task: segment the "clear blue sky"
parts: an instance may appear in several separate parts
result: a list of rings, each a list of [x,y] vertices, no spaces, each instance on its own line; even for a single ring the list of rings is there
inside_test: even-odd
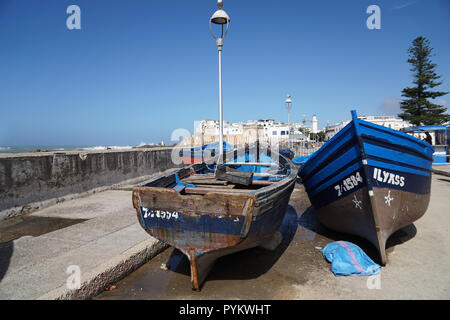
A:
[[[170,133],[177,128],[193,129],[193,121],[207,118],[218,119],[217,50],[208,28],[209,17],[216,9],[216,0],[169,1],[153,0],[0,0],[0,145],[134,145],[143,142],[170,142]],[[235,122],[263,118],[287,121],[287,113],[283,102],[289,92],[293,98],[292,121],[301,121],[305,113],[309,120],[314,112],[318,116],[319,126],[348,119],[352,108],[365,115],[394,114],[403,87],[411,85],[412,77],[407,59],[407,50],[414,38],[421,35],[429,39],[436,55],[433,59],[444,82],[439,90],[450,91],[450,0],[394,0],[300,1],[224,0],[224,8],[231,16],[231,26],[224,45],[223,60],[224,119]],[[370,30],[366,27],[367,7],[375,3],[381,7],[381,30]],[[75,4],[81,8],[81,30],[67,30],[67,6]],[[450,95],[446,95],[442,103],[450,103]]]

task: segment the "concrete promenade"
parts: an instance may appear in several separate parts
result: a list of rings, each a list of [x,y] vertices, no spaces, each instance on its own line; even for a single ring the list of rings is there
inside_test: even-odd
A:
[[[331,231],[325,228],[319,223],[312,210],[303,186],[297,184],[290,199],[290,206],[280,230],[283,236],[283,242],[275,251],[269,251],[258,247],[223,257],[216,263],[204,284],[201,292],[192,292],[190,282],[188,260],[177,250],[169,248],[116,284],[116,290],[103,292],[95,299],[193,299],[197,300],[222,299],[282,300],[329,299],[367,299],[371,300],[398,299],[450,299],[450,217],[449,213],[450,199],[450,178],[433,173],[432,182],[431,200],[427,211],[423,217],[393,234],[388,240],[387,249],[388,263],[382,269],[379,275],[371,277],[337,277],[332,274],[330,265],[318,250],[333,241],[344,240],[357,244],[376,262],[379,256],[373,246],[363,239]],[[169,265],[169,271],[161,270],[161,264]]]
[[[433,173],[450,177],[450,164],[446,164],[446,165],[433,166],[432,170],[433,172]]]
[[[12,230],[9,235],[11,239],[24,234],[20,238],[0,243],[0,299],[84,299],[92,297],[105,289],[109,284],[114,283],[147,261],[166,247],[162,243],[151,237],[142,229],[138,223],[135,210],[132,206],[130,186],[123,186],[113,190],[104,191],[89,196],[68,201],[43,209],[26,216],[0,221],[0,237],[4,238],[8,236],[7,231]],[[71,274],[65,271],[73,272],[79,267],[81,278],[81,290],[69,290],[66,284]],[[28,232],[37,236],[26,235]]]
[[[297,185],[292,195],[285,225],[280,229],[284,237],[282,245],[273,252],[257,248],[225,257],[214,268],[200,293],[191,292],[187,260],[171,248],[162,252],[167,247],[145,233],[139,225],[131,201],[130,186],[123,186],[84,197],[63,202],[27,215],[6,220],[0,222],[0,299],[83,299],[95,297],[105,299],[358,299],[450,299],[450,293],[450,226],[449,205],[450,178],[442,175],[433,174],[430,206],[424,216],[412,225],[404,228],[392,236],[388,244],[388,264],[381,271],[380,289],[367,287],[367,277],[336,277],[331,273],[330,266],[317,250],[333,240],[349,240],[359,245],[369,254],[376,258],[370,246],[365,246],[363,241],[325,230],[317,221],[309,208],[310,204],[302,186]],[[72,265],[79,269],[81,276],[81,290],[71,290],[67,289],[67,279],[72,276],[67,272]],[[173,262],[170,271],[160,271],[160,265],[171,259],[178,261],[178,269]],[[103,291],[110,284],[117,284],[117,289],[110,292]]]

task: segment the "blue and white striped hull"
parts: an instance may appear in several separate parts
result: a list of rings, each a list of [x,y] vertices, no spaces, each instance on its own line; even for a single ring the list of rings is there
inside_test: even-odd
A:
[[[431,180],[432,147],[427,143],[400,132],[357,119],[356,113],[352,112],[353,120],[309,159],[299,170],[299,175],[303,182],[311,202],[321,223],[330,229],[363,237],[375,245],[380,253],[382,265],[387,261],[385,250],[386,241],[392,233],[420,218],[425,212],[429,204]]]

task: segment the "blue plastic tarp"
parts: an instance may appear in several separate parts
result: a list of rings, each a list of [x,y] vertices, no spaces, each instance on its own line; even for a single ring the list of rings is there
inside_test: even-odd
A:
[[[320,251],[326,260],[327,259],[331,264],[331,269],[335,276],[344,276],[348,275],[367,276],[377,274],[381,271],[381,266],[377,264],[358,246],[352,243],[344,241],[337,241],[328,244]]]
[[[298,156],[300,157],[293,158],[292,161],[293,163],[299,165],[297,164],[302,164],[304,162],[309,159],[310,156]]]
[[[297,165],[301,164],[305,162],[315,154],[315,152],[312,153],[306,156],[300,156],[292,159],[292,162]]]
[[[178,186],[179,187],[184,187],[182,186],[189,188],[195,188],[195,185],[186,183],[183,183],[180,179],[177,173],[175,175],[176,182],[174,186],[172,187],[174,188]]]

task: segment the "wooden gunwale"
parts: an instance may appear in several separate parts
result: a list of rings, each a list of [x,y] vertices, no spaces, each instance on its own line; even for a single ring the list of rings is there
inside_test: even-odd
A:
[[[286,189],[289,184],[295,183],[297,173],[290,159],[288,159],[281,155],[273,151],[272,152],[273,157],[279,156],[280,161],[277,165],[287,170],[290,170],[289,174],[282,180],[274,182],[263,180],[255,180],[255,185],[260,184],[264,186],[256,190],[252,189],[214,188],[205,187],[199,188],[185,188],[184,191],[187,195],[177,194],[181,197],[187,197],[204,196],[204,195],[217,193],[224,194],[253,194],[256,198],[255,208],[261,205],[267,205],[271,198],[276,198],[280,192],[278,191]],[[182,168],[176,168],[170,171],[163,176],[156,177],[148,181],[143,185],[137,186],[143,190],[147,190],[155,188],[159,188],[169,190],[164,186],[160,186],[164,181],[175,182],[175,174],[178,174],[181,181],[190,183],[189,179],[203,176],[203,174],[192,174],[192,171],[196,172],[206,168],[205,163],[196,163]],[[205,177],[197,180],[210,180],[213,174],[204,174]],[[150,184],[154,183],[159,182],[157,186],[147,186]],[[199,182],[199,184],[205,183],[203,181]],[[231,183],[226,186],[232,185]]]

